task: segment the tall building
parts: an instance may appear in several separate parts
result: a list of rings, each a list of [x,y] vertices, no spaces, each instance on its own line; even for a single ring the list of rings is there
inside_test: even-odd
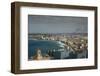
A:
[[[33,58],[35,60],[42,60],[43,58],[42,54],[40,49],[37,49],[36,54]]]
[[[56,51],[53,53],[54,58],[57,59],[63,59],[69,56],[70,51],[68,51],[64,49]]]

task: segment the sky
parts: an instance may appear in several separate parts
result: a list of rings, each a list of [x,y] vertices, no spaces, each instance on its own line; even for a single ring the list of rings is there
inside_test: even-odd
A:
[[[43,15],[28,15],[28,33],[87,33],[88,29],[88,18],[86,17],[78,17],[64,16],[57,16]]]

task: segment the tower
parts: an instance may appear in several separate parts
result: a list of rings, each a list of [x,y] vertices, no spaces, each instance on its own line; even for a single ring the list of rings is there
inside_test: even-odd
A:
[[[37,49],[36,54],[33,58],[33,59],[38,60],[42,60],[43,59],[42,54],[40,49]]]

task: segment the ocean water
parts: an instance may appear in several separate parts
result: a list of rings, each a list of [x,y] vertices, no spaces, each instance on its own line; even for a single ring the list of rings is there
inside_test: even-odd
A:
[[[44,54],[44,55],[48,53],[48,51],[49,51],[55,50],[64,49],[64,44],[58,41],[46,40],[28,40],[28,59],[29,59],[36,54],[36,51],[38,48],[41,49],[42,55]],[[83,55],[83,58],[88,58],[88,51],[87,50],[82,52],[83,53],[74,53],[69,50],[66,50],[70,52],[65,52],[63,53],[68,53],[69,56],[65,57],[65,59],[74,59],[81,58]]]
[[[44,40],[28,40],[28,55],[29,59],[30,57],[35,55],[36,53],[36,51],[38,48],[41,49],[42,54],[46,54],[47,52],[51,50],[51,51],[55,49],[56,50],[63,48],[63,44],[61,45],[58,41]]]

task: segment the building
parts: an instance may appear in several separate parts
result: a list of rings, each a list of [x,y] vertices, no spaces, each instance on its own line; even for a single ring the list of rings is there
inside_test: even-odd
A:
[[[34,61],[35,60],[42,60],[43,58],[42,53],[41,55],[41,50],[39,49],[38,48],[35,56],[33,56]]]
[[[55,59],[64,59],[68,57],[70,52],[64,49],[56,51],[53,53],[54,60]]]

